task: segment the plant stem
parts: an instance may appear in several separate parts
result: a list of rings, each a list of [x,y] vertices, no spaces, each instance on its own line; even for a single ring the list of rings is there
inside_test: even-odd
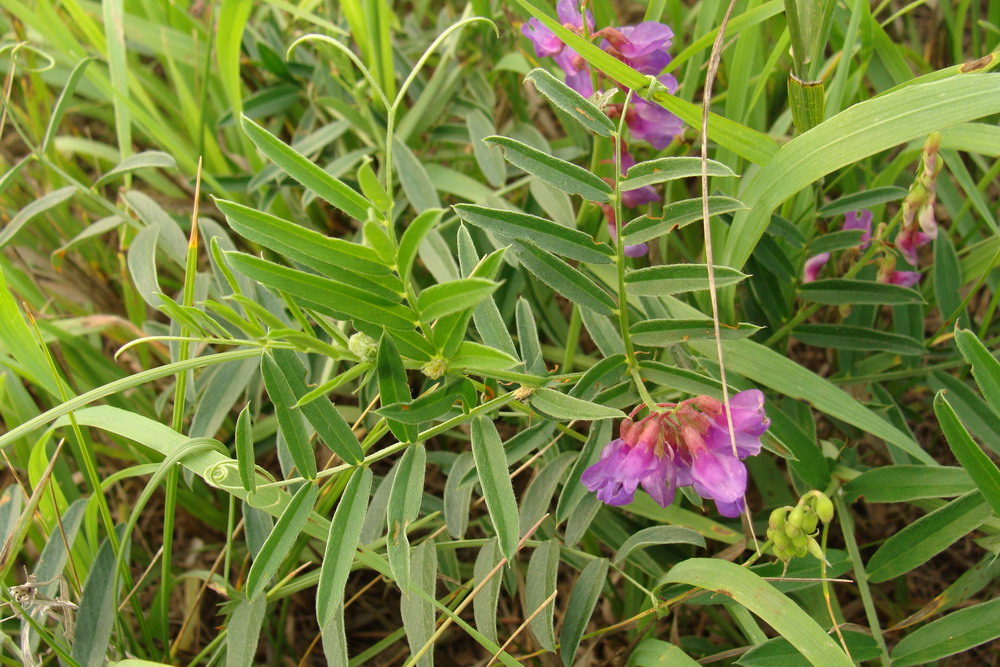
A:
[[[840,523],[846,547],[850,558],[870,629],[882,653],[882,661],[886,666],[891,664],[886,644],[882,634],[877,614],[868,584],[868,576],[855,538],[853,520],[845,503],[839,494],[833,498],[836,508],[836,514]]]

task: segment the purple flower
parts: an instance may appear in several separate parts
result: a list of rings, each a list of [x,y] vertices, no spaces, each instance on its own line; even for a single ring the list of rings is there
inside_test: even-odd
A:
[[[522,26],[522,34],[533,42],[537,57],[549,57],[559,55],[564,49],[564,43],[547,27],[536,18],[532,18]],[[578,8],[578,3],[573,0],[561,0],[557,5],[557,12],[559,19],[564,27],[582,30],[583,24],[583,18]],[[588,10],[587,15],[588,32],[593,30],[594,21],[592,15]]]
[[[851,230],[862,230],[861,242],[858,247],[863,250],[870,245],[873,215],[870,210],[862,209],[859,216],[858,211],[850,211],[845,216],[845,221],[842,229],[846,231]]]
[[[735,437],[737,453],[740,459],[758,454],[761,448],[760,437],[771,425],[764,410],[764,397],[761,391],[755,389],[740,392],[730,398],[729,405]],[[732,454],[732,445],[726,415],[724,409],[716,416],[705,437],[705,441],[709,448],[716,452],[723,451]]]
[[[704,498],[715,500],[724,517],[723,507],[730,511],[734,505],[741,501],[746,490],[747,480],[747,472],[744,464],[730,452],[722,452],[710,448],[694,427],[687,426],[681,432],[692,458],[691,471],[694,491]]]
[[[633,501],[635,491],[641,485],[658,504],[665,507],[672,503],[677,487],[690,486],[703,498],[714,500],[720,513],[728,517],[736,517],[743,511],[748,472],[740,459],[760,453],[760,437],[771,424],[763,409],[763,394],[756,389],[735,394],[730,401],[732,424],[737,446],[736,455],[732,450],[730,432],[723,405],[712,397],[700,396],[683,401],[672,410],[652,413],[637,423],[628,418],[622,422],[619,438],[607,444],[597,462],[584,471],[580,481],[603,502],[614,505],[624,505]],[[675,404],[660,404],[667,408]]]
[[[666,52],[670,49],[673,32],[666,24],[649,21],[635,26],[626,26],[618,28],[607,28],[599,32],[605,39],[602,48],[643,74],[658,75],[671,60],[670,55]]]
[[[929,243],[932,239],[922,231],[919,225],[910,225],[902,229],[897,236],[895,240],[896,247],[907,261],[913,266],[917,266],[917,248],[921,247]]]
[[[626,120],[633,139],[647,141],[655,150],[662,150],[670,144],[674,137],[681,133],[683,129],[683,123],[678,117],[657,104],[640,98],[627,113]]]
[[[563,50],[564,46],[563,42],[547,27],[535,18],[531,18],[528,22],[523,25],[521,31],[523,35],[529,39],[533,43],[536,55],[539,57],[548,57],[557,55]]]
[[[808,283],[817,280],[822,269],[829,260],[831,256],[829,252],[824,252],[811,257],[806,261],[804,266],[803,283]]]
[[[892,271],[888,276],[886,281],[890,284],[898,285],[906,287],[912,287],[919,283],[921,276],[920,272],[910,271]]]
[[[563,69],[568,86],[585,97],[590,97],[594,94],[593,79],[587,62],[570,47],[566,47],[555,58],[556,63]]]
[[[623,205],[629,208],[636,208],[645,204],[662,201],[660,197],[653,186],[648,185],[622,192],[622,201]],[[624,177],[628,169],[635,165],[635,160],[628,151],[623,149],[621,153],[621,172]]]
[[[560,0],[557,4],[557,15],[564,26],[578,29],[582,29],[583,25],[583,17],[579,10],[579,0]],[[594,19],[592,13],[588,10],[586,14],[587,28],[588,32],[592,32],[594,27]]]
[[[674,487],[669,482],[673,467],[667,456],[654,454],[653,448],[639,444],[631,445],[619,438],[609,443],[604,449],[598,462],[586,469],[581,476],[581,482],[601,500],[610,505],[627,505],[633,501],[636,489],[640,484],[661,506],[666,507],[673,501]]]

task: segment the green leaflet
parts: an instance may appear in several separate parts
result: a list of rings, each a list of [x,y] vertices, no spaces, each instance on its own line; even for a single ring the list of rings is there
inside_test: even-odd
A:
[[[715,339],[715,334],[712,320],[651,319],[638,322],[630,327],[630,334],[635,344],[662,347],[697,340]],[[761,329],[757,325],[746,323],[740,323],[736,326],[720,325],[720,337],[724,340],[747,338]]]
[[[571,194],[577,194],[590,201],[607,202],[613,190],[605,181],[583,168],[550,155],[510,138],[498,136],[493,136],[485,139],[487,143],[500,146],[504,149],[504,155],[507,160],[524,171],[542,180],[559,190]]]
[[[472,451],[480,484],[494,530],[497,536],[502,554],[509,559],[513,557],[518,539],[518,510],[511,483],[504,449],[495,426],[486,418],[481,416],[473,420],[471,429]]]
[[[409,331],[416,327],[416,318],[410,309],[351,285],[342,284],[324,277],[290,268],[249,255],[227,251],[226,257],[235,269],[268,287],[286,292],[305,306],[339,319],[346,316],[394,329]]]
[[[535,68],[525,76],[525,81],[531,81],[539,92],[543,94],[549,101],[572,117],[584,127],[604,137],[611,137],[616,131],[616,127],[611,119],[584,97],[544,69]]]
[[[642,216],[627,223],[623,229],[623,239],[626,244],[636,244],[649,241],[694,222],[702,220],[703,204],[701,199],[688,199],[665,205],[659,217]],[[713,195],[708,197],[709,217],[745,209],[745,205],[739,200],[729,197]]]
[[[332,205],[340,209],[357,220],[365,221],[370,204],[365,198],[338,179],[332,176],[303,156],[245,115],[241,115],[241,126],[253,143],[270,159],[289,175],[308,189]]]
[[[827,633],[804,611],[794,602],[756,574],[734,563],[717,559],[693,558],[682,562],[672,568],[664,578],[664,582],[684,583],[723,593],[751,611],[774,628],[780,635],[786,639],[810,662],[815,665],[852,667],[853,663]]]
[[[628,272],[625,278],[627,292],[631,295],[655,296],[705,290],[709,289],[708,266],[703,264],[674,264],[648,267]],[[739,283],[749,276],[729,267],[714,266],[715,286],[720,287]]]
[[[638,163],[628,169],[623,180],[620,184],[621,190],[626,191],[649,185],[654,185],[676,179],[693,177],[702,175],[702,159],[695,157],[665,157]],[[707,175],[711,177],[736,177],[735,173],[726,165],[714,160],[707,160]]]
[[[836,305],[871,304],[875,305],[886,304],[898,305],[923,303],[923,299],[919,292],[909,288],[891,284],[855,279],[832,278],[817,280],[799,286],[799,295],[804,300],[818,303]]]
[[[526,239],[541,249],[566,257],[584,262],[599,263],[610,263],[614,257],[614,250],[606,244],[595,242],[591,236],[578,230],[569,228],[546,219],[523,213],[468,204],[459,204],[454,206],[455,212],[464,220],[476,226],[508,239]]]
[[[617,409],[601,405],[559,392],[545,387],[534,390],[531,397],[531,405],[543,413],[560,420],[585,420],[620,419],[625,417],[624,413]]]

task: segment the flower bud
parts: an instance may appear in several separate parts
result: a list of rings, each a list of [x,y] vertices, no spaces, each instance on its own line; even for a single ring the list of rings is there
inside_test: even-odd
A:
[[[378,344],[375,340],[366,334],[358,332],[349,337],[348,346],[349,351],[363,361],[373,360],[377,351]]]
[[[806,514],[803,520],[802,531],[806,534],[812,534],[816,531],[818,520],[816,513],[811,510],[806,513]]]
[[[647,418],[635,445],[641,447],[651,450],[655,448],[661,436],[662,425],[655,417]],[[638,428],[632,430],[638,432]]]
[[[801,558],[806,556],[808,552],[808,546],[800,546],[795,552],[795,557]]]
[[[706,395],[700,395],[690,400],[699,410],[713,418],[723,412],[723,404],[718,400]]]
[[[791,542],[787,535],[782,532],[778,531],[774,531],[774,534],[769,536],[774,543],[775,547],[779,547],[783,549],[787,548],[791,546]]]
[[[797,529],[801,530],[805,516],[804,508],[800,505],[798,505],[792,509],[787,518],[787,523]]]
[[[770,528],[776,531],[780,530],[785,526],[786,514],[787,511],[785,507],[781,507],[773,510],[770,515],[768,524]]]
[[[448,367],[448,361],[439,356],[435,356],[429,361],[424,364],[421,368],[422,373],[430,379],[437,379],[444,375]]]
[[[799,534],[791,538],[791,542],[794,547],[798,548],[807,547],[808,542],[811,538],[805,534],[799,533]]]
[[[631,418],[625,418],[620,425],[619,433],[619,437],[626,442],[630,442],[629,437],[630,432],[632,431],[635,424]]]
[[[824,523],[828,523],[833,519],[834,513],[834,506],[829,497],[822,493],[818,492],[815,499],[815,511],[820,520]]]

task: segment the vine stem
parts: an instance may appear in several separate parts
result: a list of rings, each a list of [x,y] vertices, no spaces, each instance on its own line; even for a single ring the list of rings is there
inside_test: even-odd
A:
[[[891,661],[879,622],[877,613],[868,583],[868,577],[854,533],[854,524],[842,495],[838,494],[833,499],[836,510],[836,515],[840,524],[844,540],[852,565],[855,574],[855,578],[865,611],[869,626],[880,650],[883,664],[891,666]]]
[[[622,229],[621,170],[621,145],[626,115],[634,91],[629,89],[622,109],[617,131],[614,136],[614,190],[613,194],[615,234],[615,245],[617,273],[618,307],[618,321],[625,349],[629,374],[633,379],[640,397],[651,412],[660,412],[661,410],[646,388],[639,373],[639,367],[629,330],[628,306],[625,282],[625,259]]]

